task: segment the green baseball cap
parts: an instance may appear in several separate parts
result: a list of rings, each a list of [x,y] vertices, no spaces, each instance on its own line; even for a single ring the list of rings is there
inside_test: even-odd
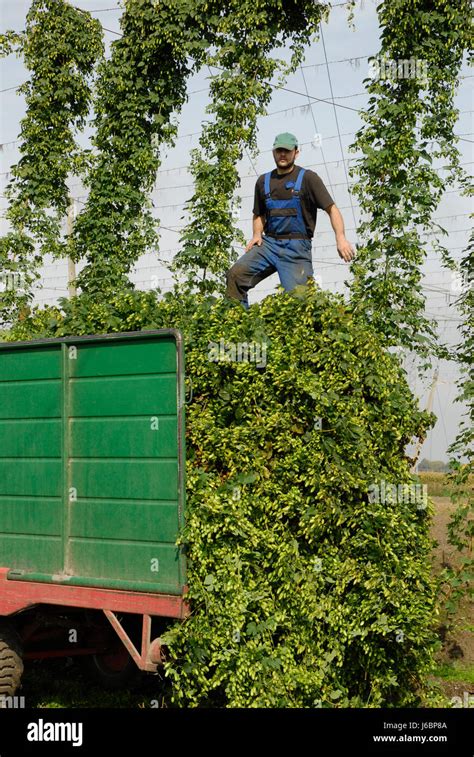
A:
[[[273,145],[273,149],[282,148],[292,150],[298,147],[298,140],[293,134],[289,133],[281,133],[276,136]]]

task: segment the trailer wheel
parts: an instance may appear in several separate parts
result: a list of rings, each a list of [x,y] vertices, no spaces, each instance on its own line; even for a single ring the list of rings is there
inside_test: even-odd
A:
[[[0,696],[5,697],[9,697],[13,696],[20,685],[23,668],[22,652],[20,638],[12,627],[6,625],[0,627]]]
[[[104,688],[108,690],[118,690],[124,688],[131,689],[138,684],[142,677],[142,673],[122,643],[118,642],[108,654],[95,654],[87,656],[84,660],[89,675],[99,684]]]

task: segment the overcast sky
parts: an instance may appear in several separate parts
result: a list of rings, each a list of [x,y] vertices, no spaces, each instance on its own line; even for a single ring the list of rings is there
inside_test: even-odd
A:
[[[274,167],[271,150],[274,135],[283,130],[297,134],[301,147],[299,165],[309,167],[320,175],[343,215],[348,239],[356,245],[355,227],[360,218],[357,203],[348,193],[349,167],[355,156],[347,150],[362,123],[358,112],[369,101],[362,82],[368,75],[367,57],[378,53],[380,31],[374,1],[357,2],[354,31],[349,28],[346,9],[335,2],[328,23],[322,25],[322,37],[308,48],[303,66],[287,81],[285,90],[275,88],[267,116],[259,120],[259,156],[254,161],[247,154],[239,165],[241,206],[239,226],[250,239],[254,185],[258,175]],[[198,146],[201,127],[208,102],[209,70],[204,69],[188,82],[189,99],[179,117],[179,136],[175,147],[163,156],[153,196],[157,216],[163,226],[159,252],[144,256],[138,263],[133,279],[144,290],[158,284],[165,290],[173,284],[166,264],[176,253],[180,229],[186,222],[183,205],[192,194],[191,177],[187,169],[190,149]],[[0,234],[9,228],[2,217],[8,203],[3,196],[11,167],[19,158],[17,139],[21,120],[25,113],[24,98],[13,89],[29,77],[21,59],[10,56],[0,61],[1,116],[0,133]],[[441,360],[433,407],[439,420],[424,444],[420,457],[446,460],[446,449],[456,435],[463,407],[455,403],[457,370],[454,364]],[[427,239],[428,256],[423,271],[428,313],[438,317],[440,338],[453,344],[458,341],[457,330],[459,315],[452,304],[460,294],[450,272],[443,270]],[[313,242],[314,273],[323,288],[343,293],[343,282],[350,277],[350,266],[339,259],[328,216],[320,212]],[[450,232],[444,243],[459,258],[468,241],[472,203],[455,189],[445,195],[436,212],[439,222]],[[456,102],[460,115],[454,131],[463,137],[458,146],[466,170],[471,171],[473,158],[472,99],[472,75],[465,62]],[[77,0],[76,6],[92,12],[103,23],[106,45],[118,38],[120,11],[117,0]],[[42,272],[42,288],[35,297],[38,303],[52,303],[66,294],[67,271],[65,263],[49,261]],[[23,29],[30,2],[26,0],[0,0],[0,31]],[[422,380],[417,375],[416,367],[407,365],[410,384],[420,399],[420,406],[426,407],[433,371]],[[250,301],[254,302],[274,291],[279,279],[276,275],[263,282],[250,293]],[[79,213],[85,199],[83,187],[72,178],[71,189]],[[89,131],[78,139],[85,147]],[[323,101],[308,102],[308,94]],[[316,134],[321,135],[321,144],[317,145]]]

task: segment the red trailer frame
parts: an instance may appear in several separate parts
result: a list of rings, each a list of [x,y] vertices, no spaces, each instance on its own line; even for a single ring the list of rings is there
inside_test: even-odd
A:
[[[108,620],[137,666],[142,670],[155,673],[162,662],[161,643],[159,638],[151,639],[151,622],[153,617],[184,619],[190,615],[190,607],[184,596],[168,595],[100,588],[96,588],[16,580],[8,578],[9,568],[2,567],[0,571],[0,617],[8,617],[39,605],[51,605],[61,608],[71,607],[102,611]],[[129,613],[142,616],[141,650],[138,651],[115,613]],[[53,652],[42,656],[58,656]],[[85,654],[94,650],[84,650]]]

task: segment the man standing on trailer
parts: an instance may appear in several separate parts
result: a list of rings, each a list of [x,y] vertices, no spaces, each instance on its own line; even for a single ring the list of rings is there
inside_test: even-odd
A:
[[[335,235],[338,254],[346,262],[350,262],[354,255],[354,249],[346,238],[343,218],[320,177],[313,171],[294,165],[299,153],[297,138],[292,134],[283,132],[276,137],[273,146],[273,155],[277,168],[259,177],[256,184],[253,214],[253,237],[247,245],[244,253],[227,272],[227,297],[238,300],[248,309],[248,290],[272,274],[278,272],[281,284],[289,292],[298,285],[305,284],[313,274],[311,241],[315,230],[318,209],[324,209],[329,216]]]

